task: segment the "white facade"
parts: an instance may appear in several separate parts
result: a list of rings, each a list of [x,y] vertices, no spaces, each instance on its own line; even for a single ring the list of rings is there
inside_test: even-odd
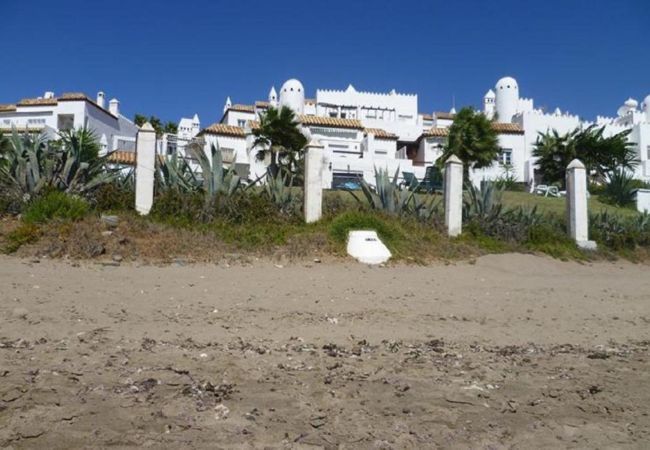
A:
[[[427,167],[435,164],[441,155],[448,131],[455,118],[455,111],[426,113],[419,113],[417,95],[396,93],[395,89],[387,93],[379,93],[358,91],[350,84],[345,90],[316,90],[315,99],[306,98],[304,85],[293,78],[282,85],[279,94],[272,87],[267,101],[259,101],[252,105],[233,104],[229,97],[224,107],[224,113],[220,122],[201,131],[207,141],[220,145],[237,165],[248,164],[251,179],[265,174],[265,163],[256,160],[257,149],[252,148],[254,140],[252,131],[260,117],[271,105],[286,105],[294,110],[303,129],[323,145],[323,153],[328,163],[323,178],[324,187],[335,186],[347,178],[363,177],[369,182],[374,182],[374,168],[384,168],[390,171],[410,172],[421,179]],[[557,109],[552,114],[535,108],[533,99],[520,97],[518,81],[511,77],[503,77],[483,97],[483,113],[492,119],[502,151],[492,166],[470,173],[472,181],[477,184],[482,180],[492,180],[508,174],[518,181],[532,185],[535,179],[533,149],[539,134],[555,130],[562,134],[591,123],[581,121],[579,117]],[[606,133],[611,134],[632,128],[630,139],[637,146],[641,162],[636,174],[641,179],[650,180],[650,95],[641,106],[631,98],[620,108],[616,118],[597,117],[597,124],[606,126]]]
[[[53,139],[58,131],[87,127],[94,132],[99,140],[103,152],[118,150],[134,150],[136,134],[139,129],[134,123],[119,112],[119,102],[114,99],[110,101],[109,109],[105,109],[105,96],[103,92],[98,92],[96,100],[92,100],[82,93],[66,93],[57,97],[51,92],[47,92],[41,97],[30,99],[24,99],[15,104],[5,105],[0,105],[0,129],[5,132],[10,131],[14,127],[19,130],[41,131]]]

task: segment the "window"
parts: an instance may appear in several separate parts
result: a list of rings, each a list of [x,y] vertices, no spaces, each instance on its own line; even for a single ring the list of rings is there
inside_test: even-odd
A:
[[[28,119],[28,124],[38,125],[39,124],[45,124],[45,119]]]
[[[344,119],[346,118],[347,114],[343,112],[342,112],[340,117]]]
[[[329,112],[329,117],[334,118],[336,118],[338,116],[337,112]]]
[[[512,149],[501,149],[501,151],[498,156],[498,162],[501,166],[502,165],[508,166],[512,164]]]
[[[222,147],[221,149],[222,157],[223,162],[228,163],[232,163],[235,159],[235,153],[234,149]]]
[[[238,119],[237,122],[237,126],[240,127],[244,128],[246,124],[246,120],[244,119]]]
[[[647,148],[647,156],[646,154],[647,160],[650,160],[650,145],[648,145]]]
[[[57,126],[58,130],[70,130],[74,128],[74,115],[72,114],[59,114],[57,120]]]
[[[376,118],[377,116],[377,111],[373,109],[369,109],[366,114],[366,117],[369,118]]]

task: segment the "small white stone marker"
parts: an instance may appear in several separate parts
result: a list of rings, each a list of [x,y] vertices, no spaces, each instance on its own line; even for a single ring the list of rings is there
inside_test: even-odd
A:
[[[636,202],[637,210],[641,213],[650,213],[650,189],[638,189],[636,193]]]
[[[155,130],[149,122],[146,122],[140,129],[137,134],[136,141],[136,191],[135,206],[139,214],[146,215],[150,212],[153,204],[154,183],[155,161],[156,153],[155,149],[156,145],[156,137]]]
[[[444,184],[445,216],[445,223],[448,235],[454,237],[462,233],[462,208],[463,186],[463,164],[457,156],[451,155],[445,163]]]
[[[376,232],[371,230],[359,230],[357,231],[350,231],[348,236],[347,253],[361,262],[365,264],[375,265],[384,263],[390,259],[392,254],[379,238]]]
[[[323,151],[324,147],[319,141],[312,139],[306,148],[305,157],[304,199],[304,217],[306,223],[311,223],[320,220],[322,216],[322,187],[323,171],[325,166],[323,158]]]
[[[566,192],[567,226],[570,237],[575,240],[579,248],[590,250],[594,250],[598,247],[595,241],[590,241],[588,237],[588,208],[587,187],[586,170],[584,165],[579,159],[575,159],[567,166],[566,177]]]

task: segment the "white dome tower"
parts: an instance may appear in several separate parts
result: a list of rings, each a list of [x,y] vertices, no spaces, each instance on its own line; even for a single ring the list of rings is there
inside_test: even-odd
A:
[[[304,88],[301,82],[296,79],[290,79],[283,84],[281,88],[279,101],[280,107],[285,106],[290,108],[298,115],[302,115],[304,111],[304,100],[305,96],[304,92]]]
[[[501,123],[509,123],[512,121],[512,117],[517,113],[519,98],[518,83],[513,77],[504,77],[497,82],[495,87],[496,95],[495,103],[496,107],[497,121]]]
[[[650,95],[649,95],[647,96],[646,96],[643,103],[643,107],[645,114],[645,118],[646,122],[650,123]]]
[[[486,117],[490,119],[494,118],[495,108],[495,100],[496,96],[494,91],[491,89],[484,95],[484,107],[483,111]]]
[[[268,100],[269,104],[273,107],[277,107],[278,103],[277,93],[274,86],[272,86],[268,96]]]

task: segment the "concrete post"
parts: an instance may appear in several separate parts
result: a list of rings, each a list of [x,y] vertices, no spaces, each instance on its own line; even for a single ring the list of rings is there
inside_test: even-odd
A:
[[[325,167],[323,151],[325,147],[316,140],[312,140],[308,145],[305,152],[305,166],[304,189],[304,217],[306,223],[311,223],[320,220],[322,216],[322,202],[323,176]]]
[[[566,177],[566,192],[567,226],[570,237],[575,240],[579,247],[585,249],[596,249],[596,242],[588,240],[588,207],[586,170],[584,165],[579,159],[575,159],[567,166]]]
[[[136,210],[142,215],[147,215],[151,210],[153,203],[154,179],[156,148],[156,136],[155,131],[151,124],[147,122],[140,129],[137,134],[136,141],[136,197],[135,202]]]
[[[445,214],[445,224],[447,228],[448,235],[454,237],[459,235],[462,231],[462,208],[463,186],[463,164],[454,154],[445,161],[444,186]]]

